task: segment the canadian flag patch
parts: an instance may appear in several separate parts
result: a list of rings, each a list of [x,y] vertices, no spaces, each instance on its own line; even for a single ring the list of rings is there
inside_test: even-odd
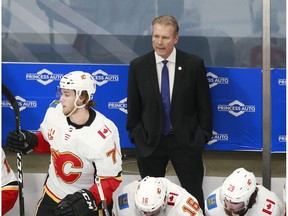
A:
[[[265,214],[271,215],[273,211],[275,204],[275,202],[269,199],[266,199],[265,205],[264,206],[262,210],[262,212],[267,213]]]
[[[176,201],[178,197],[178,194],[171,192],[170,192],[168,196],[168,199],[167,204],[171,206],[174,206]]]
[[[98,134],[104,139],[105,139],[112,133],[109,128],[105,125],[98,131]]]

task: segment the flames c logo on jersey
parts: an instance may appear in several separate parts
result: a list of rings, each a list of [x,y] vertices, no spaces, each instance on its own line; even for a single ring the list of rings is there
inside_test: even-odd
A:
[[[51,153],[53,160],[53,164],[55,169],[56,175],[62,179],[65,183],[70,184],[76,181],[81,175],[81,168],[83,168],[83,164],[80,158],[72,153],[70,152],[62,152],[56,151],[53,149],[51,149]],[[64,167],[70,165],[70,168],[64,169]],[[75,172],[75,169],[79,169],[79,172]]]

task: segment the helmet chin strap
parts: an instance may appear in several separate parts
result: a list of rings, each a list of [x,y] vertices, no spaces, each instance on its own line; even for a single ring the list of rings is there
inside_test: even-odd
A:
[[[64,116],[69,117],[77,110],[77,107],[74,106],[74,107],[69,113]]]

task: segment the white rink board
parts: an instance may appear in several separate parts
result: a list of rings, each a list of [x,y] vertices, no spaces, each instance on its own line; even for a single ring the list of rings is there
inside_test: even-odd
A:
[[[36,205],[42,194],[43,184],[45,180],[46,174],[40,173],[42,174],[36,173],[24,173],[24,190],[25,212],[25,216],[33,216]],[[221,185],[225,177],[221,177],[205,176],[203,185],[204,193],[204,197],[206,197],[217,187]],[[276,193],[283,203],[283,189],[285,178],[272,178],[271,183],[271,187],[272,191]],[[120,186],[121,187],[126,184],[134,180],[140,179],[140,175],[123,175],[123,181]],[[13,209],[4,216],[15,216],[19,215],[19,202],[18,199]],[[176,183],[179,184],[179,179],[175,176],[167,176],[167,178]],[[263,179],[257,177],[257,182],[261,184]]]

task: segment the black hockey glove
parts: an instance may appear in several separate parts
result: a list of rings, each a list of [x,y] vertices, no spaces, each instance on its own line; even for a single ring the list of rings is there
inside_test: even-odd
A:
[[[33,151],[33,150],[38,143],[38,139],[36,135],[35,134],[25,130],[21,130],[20,134],[15,131],[13,131],[9,132],[8,136],[6,141],[7,149],[13,152],[17,152],[17,153],[21,152],[24,154],[28,154]]]
[[[87,216],[98,215],[98,212],[96,203],[95,199],[93,195],[89,190],[83,189],[78,191],[73,194],[70,194],[63,198],[58,205],[56,210],[55,211],[55,215],[58,216]]]

